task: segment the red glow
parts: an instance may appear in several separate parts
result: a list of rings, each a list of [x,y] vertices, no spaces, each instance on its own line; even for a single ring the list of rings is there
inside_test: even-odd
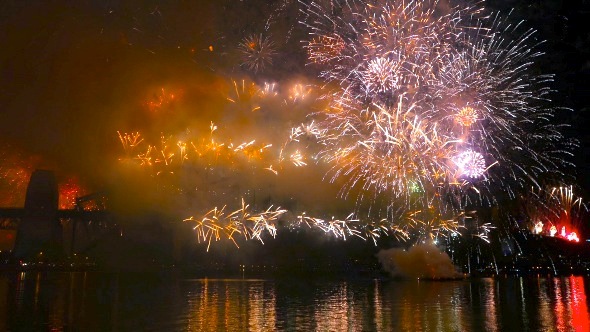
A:
[[[25,196],[26,190],[31,174],[36,167],[40,160],[36,157],[27,156],[23,153],[7,145],[0,145],[0,206],[7,207],[16,207],[24,205]]]
[[[165,106],[172,103],[176,100],[182,95],[182,91],[171,92],[167,91],[162,87],[160,92],[156,94],[149,100],[146,103],[150,111],[155,112],[161,110]]]
[[[560,236],[562,238],[572,242],[578,242],[580,241],[576,231],[570,231],[569,234],[565,226],[562,226]]]
[[[58,188],[59,192],[59,209],[71,209],[75,207],[76,203],[76,199],[88,193],[81,186],[76,178],[70,178],[64,183],[60,183]]]
[[[570,279],[571,295],[572,325],[576,331],[588,331],[590,328],[590,321],[588,307],[585,293],[584,282],[584,278],[571,276]]]
[[[558,235],[557,232],[557,227],[553,225],[549,230],[549,236],[554,237],[557,235],[558,237],[574,242],[580,242],[580,240],[575,230],[571,231],[568,233],[566,226],[561,226],[561,231]]]

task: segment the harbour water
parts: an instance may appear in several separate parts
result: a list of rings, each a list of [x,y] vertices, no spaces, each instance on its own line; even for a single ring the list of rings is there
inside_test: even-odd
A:
[[[143,273],[51,272],[24,271],[0,274],[0,331],[7,331],[588,331],[590,327],[590,278],[578,276],[556,277],[548,276],[502,277],[446,281],[357,279],[353,280],[284,278],[276,279],[218,279],[196,278],[173,272]]]

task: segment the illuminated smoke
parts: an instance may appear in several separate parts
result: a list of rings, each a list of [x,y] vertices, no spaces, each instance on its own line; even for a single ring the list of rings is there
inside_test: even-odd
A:
[[[457,271],[450,258],[445,252],[441,252],[436,246],[428,244],[414,245],[407,250],[396,248],[379,251],[377,256],[384,270],[394,277],[440,279],[457,278],[462,275]]]

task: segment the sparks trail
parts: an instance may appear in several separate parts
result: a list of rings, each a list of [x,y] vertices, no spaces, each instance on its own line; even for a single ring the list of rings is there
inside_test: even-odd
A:
[[[224,205],[221,209],[216,207],[207,212],[201,218],[189,217],[183,221],[196,224],[193,228],[197,233],[198,241],[207,242],[207,252],[212,241],[218,241],[222,239],[222,236],[232,241],[238,247],[235,237],[237,235],[243,236],[245,240],[255,239],[263,243],[263,236],[265,231],[274,238],[276,235],[276,221],[286,210],[270,207],[266,210],[261,212],[251,212],[248,203],[247,205],[242,198],[242,208],[226,214]]]

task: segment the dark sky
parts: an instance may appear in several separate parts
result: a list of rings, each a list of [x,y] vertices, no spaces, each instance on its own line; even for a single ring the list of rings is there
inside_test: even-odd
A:
[[[281,130],[297,124],[298,117],[277,116],[265,123],[264,118],[248,119],[228,117],[224,111],[229,107],[226,98],[232,92],[230,80],[249,76],[258,84],[269,78],[283,82],[294,80],[297,73],[306,73],[300,40],[302,33],[297,24],[297,4],[293,1],[234,0],[168,1],[9,1],[0,3],[0,142],[9,151],[17,151],[24,156],[36,156],[35,167],[54,168],[64,178],[74,173],[95,190],[121,180],[115,175],[122,149],[117,133],[141,130],[144,136],[154,142],[162,131],[197,130],[206,131],[211,121],[219,122],[220,130],[231,131],[231,123],[241,124],[240,131],[232,131],[234,141],[247,140],[256,134],[267,140],[275,139]],[[528,27],[538,30],[538,38],[547,40],[541,49],[547,53],[537,66],[543,73],[555,73],[555,103],[575,110],[564,115],[573,125],[567,133],[580,139],[581,146],[574,159],[580,171],[580,185],[590,193],[589,133],[590,103],[590,0],[558,1],[503,0],[487,2],[504,12],[514,7],[510,20],[525,19]],[[267,23],[276,39],[277,59],[266,71],[254,75],[240,68],[236,45],[247,35],[264,32]],[[146,104],[158,100],[162,89],[176,93],[180,100],[158,110],[171,114],[153,115]],[[308,199],[332,195],[332,188],[321,190],[310,198],[302,181],[285,181],[284,188],[272,189],[280,192],[293,185],[293,191]],[[321,181],[321,172],[304,175],[308,181]],[[274,183],[263,182],[263,186],[281,186]]]

